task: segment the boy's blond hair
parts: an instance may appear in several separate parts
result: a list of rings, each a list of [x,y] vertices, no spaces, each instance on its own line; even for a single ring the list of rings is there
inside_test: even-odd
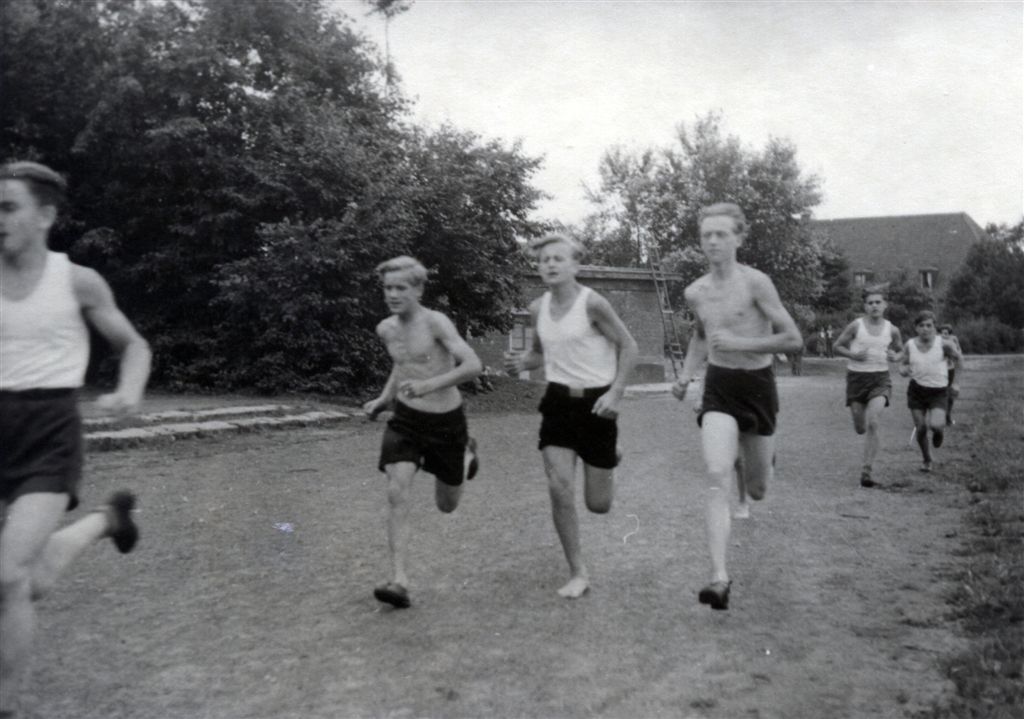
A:
[[[559,243],[563,243],[567,245],[571,248],[574,260],[580,261],[585,253],[585,249],[579,242],[567,235],[561,233],[553,232],[545,235],[531,243],[529,248],[530,252],[534,257],[538,257],[542,248],[551,244]]]
[[[706,218],[716,216],[727,216],[734,220],[736,234],[744,236],[747,234],[749,228],[747,220],[743,211],[738,204],[728,202],[719,202],[700,208],[698,215],[698,225]]]
[[[416,259],[410,256],[403,255],[391,259],[381,263],[376,268],[376,272],[382,280],[386,274],[392,272],[404,272],[412,286],[423,286],[425,283],[429,274],[426,268]]]

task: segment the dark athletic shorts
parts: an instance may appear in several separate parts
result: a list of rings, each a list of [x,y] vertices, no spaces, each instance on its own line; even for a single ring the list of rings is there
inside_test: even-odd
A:
[[[538,408],[542,415],[538,449],[548,446],[562,447],[573,450],[585,464],[602,469],[613,469],[617,464],[617,423],[615,419],[598,417],[592,411],[597,399],[608,391],[608,386],[571,391],[567,386],[556,383],[548,383],[546,392]],[[578,393],[584,396],[570,396]]]
[[[413,462],[419,468],[434,475],[442,483],[456,487],[463,483],[465,471],[464,459],[468,438],[467,424],[464,410],[462,406],[448,412],[434,413],[413,409],[399,401],[395,403],[395,411],[387,423],[382,442],[379,469],[384,472],[386,465],[399,462]]]
[[[81,423],[77,402],[77,392],[73,389],[37,389],[22,391],[0,391],[0,501],[10,504],[23,495],[40,492],[68,494],[68,511],[78,506],[78,486],[82,477],[83,447]]]
[[[867,405],[871,399],[881,396],[885,398],[885,406],[888,407],[890,403],[892,385],[889,371],[869,372],[848,371],[846,377],[846,407],[854,403]]]
[[[702,425],[703,415],[709,412],[719,412],[732,416],[737,422],[740,432],[769,436],[774,434],[779,403],[773,370],[770,366],[761,369],[751,370],[725,368],[709,364],[705,377],[701,411],[698,415],[698,425]]]
[[[948,400],[948,387],[933,388],[920,385],[912,379],[908,385],[907,396],[907,404],[910,409],[915,410],[927,411],[931,409],[946,409]]]

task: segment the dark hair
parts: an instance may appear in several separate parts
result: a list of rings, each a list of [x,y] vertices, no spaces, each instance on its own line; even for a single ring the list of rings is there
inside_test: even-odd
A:
[[[62,176],[50,168],[39,163],[26,161],[15,161],[3,165],[0,169],[0,180],[19,180],[25,183],[28,189],[39,205],[43,206],[51,205],[60,210],[66,199],[67,183]]]
[[[935,321],[935,315],[932,311],[926,310],[922,310],[915,318],[914,323],[915,327],[929,320],[933,322]]]
[[[949,323],[944,323],[938,327],[939,332],[946,330],[950,331],[951,334],[953,330],[953,329],[952,325],[948,324]]]
[[[746,235],[748,228],[748,224],[745,216],[741,208],[737,204],[729,202],[719,202],[701,208],[698,213],[698,224],[708,217],[717,216],[725,216],[733,218],[735,222],[735,230],[737,234]]]
[[[881,295],[885,300],[885,294],[886,286],[881,284],[865,286],[862,291],[862,301],[866,303],[868,296],[876,294]]]

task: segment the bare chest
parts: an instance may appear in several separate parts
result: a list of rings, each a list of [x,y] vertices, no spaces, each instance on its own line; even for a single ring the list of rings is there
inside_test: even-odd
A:
[[[385,340],[388,351],[395,363],[401,365],[433,365],[439,362],[443,362],[447,352],[428,329],[423,327],[400,329],[393,328],[387,332]]]
[[[747,329],[757,327],[765,321],[764,315],[756,305],[749,289],[745,282],[736,282],[716,286],[709,283],[697,288],[695,309],[701,321],[708,330],[719,329]]]

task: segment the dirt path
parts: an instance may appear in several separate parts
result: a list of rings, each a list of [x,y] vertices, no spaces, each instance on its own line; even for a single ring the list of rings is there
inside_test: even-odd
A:
[[[588,597],[572,603],[555,596],[567,570],[550,522],[547,493],[535,444],[537,415],[471,415],[471,426],[482,447],[484,466],[455,515],[443,516],[432,508],[432,482],[418,482],[413,517],[413,610],[382,611],[369,592],[386,571],[383,484],[374,469],[381,425],[358,421],[334,427],[242,436],[92,456],[84,497],[96,503],[114,488],[130,484],[140,491],[143,538],[139,551],[123,558],[106,545],[86,555],[55,595],[43,602],[36,666],[28,691],[26,719],[188,719],[400,717],[779,717],[911,717],[947,690],[938,662],[958,641],[944,621],[944,595],[966,492],[944,478],[942,468],[967,459],[954,431],[932,477],[917,474],[917,449],[909,447],[903,381],[897,380],[894,405],[884,416],[885,445],[875,474],[888,488],[864,491],[857,483],[860,446],[842,404],[841,375],[779,379],[782,402],[778,479],[749,521],[735,522],[730,562],[735,584],[729,612],[712,612],[694,599],[708,572],[703,527],[699,445],[691,408],[664,396],[629,399],[622,420],[625,460],[612,513],[582,516],[583,543],[595,584]],[[969,386],[960,413],[969,416]]]

